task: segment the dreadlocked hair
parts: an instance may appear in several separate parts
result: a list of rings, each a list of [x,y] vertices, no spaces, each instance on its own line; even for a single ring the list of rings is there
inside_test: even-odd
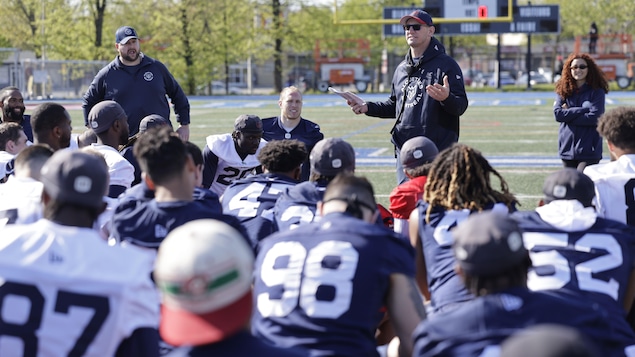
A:
[[[496,203],[503,203],[511,210],[518,202],[509,189],[505,180],[489,163],[479,151],[463,144],[455,144],[440,153],[433,162],[425,186],[423,199],[429,203],[426,214],[426,222],[429,222],[431,212],[437,205],[448,210],[455,210],[468,209],[472,211],[482,211],[489,205]],[[490,175],[496,176],[500,183],[500,191],[493,189],[490,180]]]

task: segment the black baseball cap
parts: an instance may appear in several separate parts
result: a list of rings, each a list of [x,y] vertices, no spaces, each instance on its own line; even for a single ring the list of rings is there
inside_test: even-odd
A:
[[[88,118],[90,128],[97,134],[108,130],[116,120],[122,119],[127,120],[126,114],[122,107],[116,102],[111,100],[107,100],[98,103],[89,111]]]
[[[109,180],[108,167],[103,157],[83,152],[79,150],[59,150],[48,159],[41,170],[41,181],[47,194],[56,201],[87,207],[100,208],[103,204],[103,198],[108,190]]]
[[[329,138],[318,141],[311,152],[309,158],[312,173],[325,176],[335,176],[343,172],[353,172],[355,169],[355,152],[352,146],[347,142],[340,138]]]
[[[545,202],[548,203],[555,200],[577,200],[587,207],[592,206],[592,201],[595,195],[595,187],[593,181],[587,176],[578,170],[571,168],[564,168],[552,173],[545,179],[543,187],[543,192],[545,196]]]
[[[261,120],[258,116],[249,114],[243,114],[236,118],[234,128],[236,131],[254,133],[263,133],[263,125]]]
[[[435,144],[429,139],[423,136],[417,136],[406,141],[403,145],[400,151],[400,158],[403,168],[413,168],[432,162],[439,152]]]
[[[404,16],[400,19],[400,23],[402,26],[405,25],[408,19],[413,19],[415,20],[421,24],[429,26],[433,26],[433,22],[431,17],[426,11],[422,10],[414,10],[413,12],[408,15]]]
[[[458,225],[452,232],[454,240],[453,247],[456,260],[463,271],[473,276],[493,276],[501,274],[528,259],[528,253],[523,243],[522,232],[516,221],[505,214],[488,211],[484,212],[471,214],[468,219]]]
[[[143,133],[149,129],[155,127],[164,126],[164,125],[172,127],[172,125],[170,121],[166,119],[162,116],[158,114],[152,114],[147,116],[142,119],[139,125],[139,133]]]

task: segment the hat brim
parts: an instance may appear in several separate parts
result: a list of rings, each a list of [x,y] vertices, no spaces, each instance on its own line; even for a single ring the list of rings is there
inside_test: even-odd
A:
[[[126,44],[129,40],[135,38],[133,39],[138,39],[138,37],[134,36],[126,36],[128,37],[124,37],[119,43],[120,44]]]
[[[252,294],[249,292],[235,302],[218,310],[204,314],[196,314],[182,309],[170,307],[163,304],[161,308],[161,320],[159,330],[162,338],[168,343],[175,346],[191,345],[194,346],[218,342],[244,328],[251,317],[252,307]]]
[[[406,15],[400,19],[400,25],[405,25],[408,20],[411,19],[412,19],[423,25],[429,26],[429,25],[417,17]]]

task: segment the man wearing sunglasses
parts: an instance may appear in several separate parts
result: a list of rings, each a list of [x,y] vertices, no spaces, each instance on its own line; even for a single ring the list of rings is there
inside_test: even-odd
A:
[[[459,117],[467,110],[468,102],[461,69],[454,59],[446,54],[444,46],[434,37],[435,29],[430,15],[422,10],[416,10],[400,19],[400,24],[404,27],[406,41],[410,49],[404,59],[396,69],[392,81],[390,98],[383,102],[366,102],[359,97],[353,95],[347,102],[354,113],[383,118],[397,118],[391,131],[397,162],[397,183],[404,183],[407,179],[401,166],[399,155],[400,148],[409,138],[423,135],[433,141],[440,151],[458,141],[459,133]]]

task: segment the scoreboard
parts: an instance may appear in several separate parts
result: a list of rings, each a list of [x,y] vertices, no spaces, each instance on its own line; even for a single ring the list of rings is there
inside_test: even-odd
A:
[[[427,0],[424,9],[433,17],[437,35],[476,35],[496,33],[560,33],[559,5],[517,6],[513,3],[511,21],[501,21],[500,18],[509,16],[509,0]],[[398,19],[416,9],[411,7],[391,7],[384,9],[384,19]],[[398,24],[384,24],[384,36],[404,36],[403,27]]]
[[[499,0],[445,0],[443,5],[444,13],[443,18],[482,18],[491,17],[506,16],[507,14],[500,15]],[[504,5],[507,6],[508,2],[504,0]]]

